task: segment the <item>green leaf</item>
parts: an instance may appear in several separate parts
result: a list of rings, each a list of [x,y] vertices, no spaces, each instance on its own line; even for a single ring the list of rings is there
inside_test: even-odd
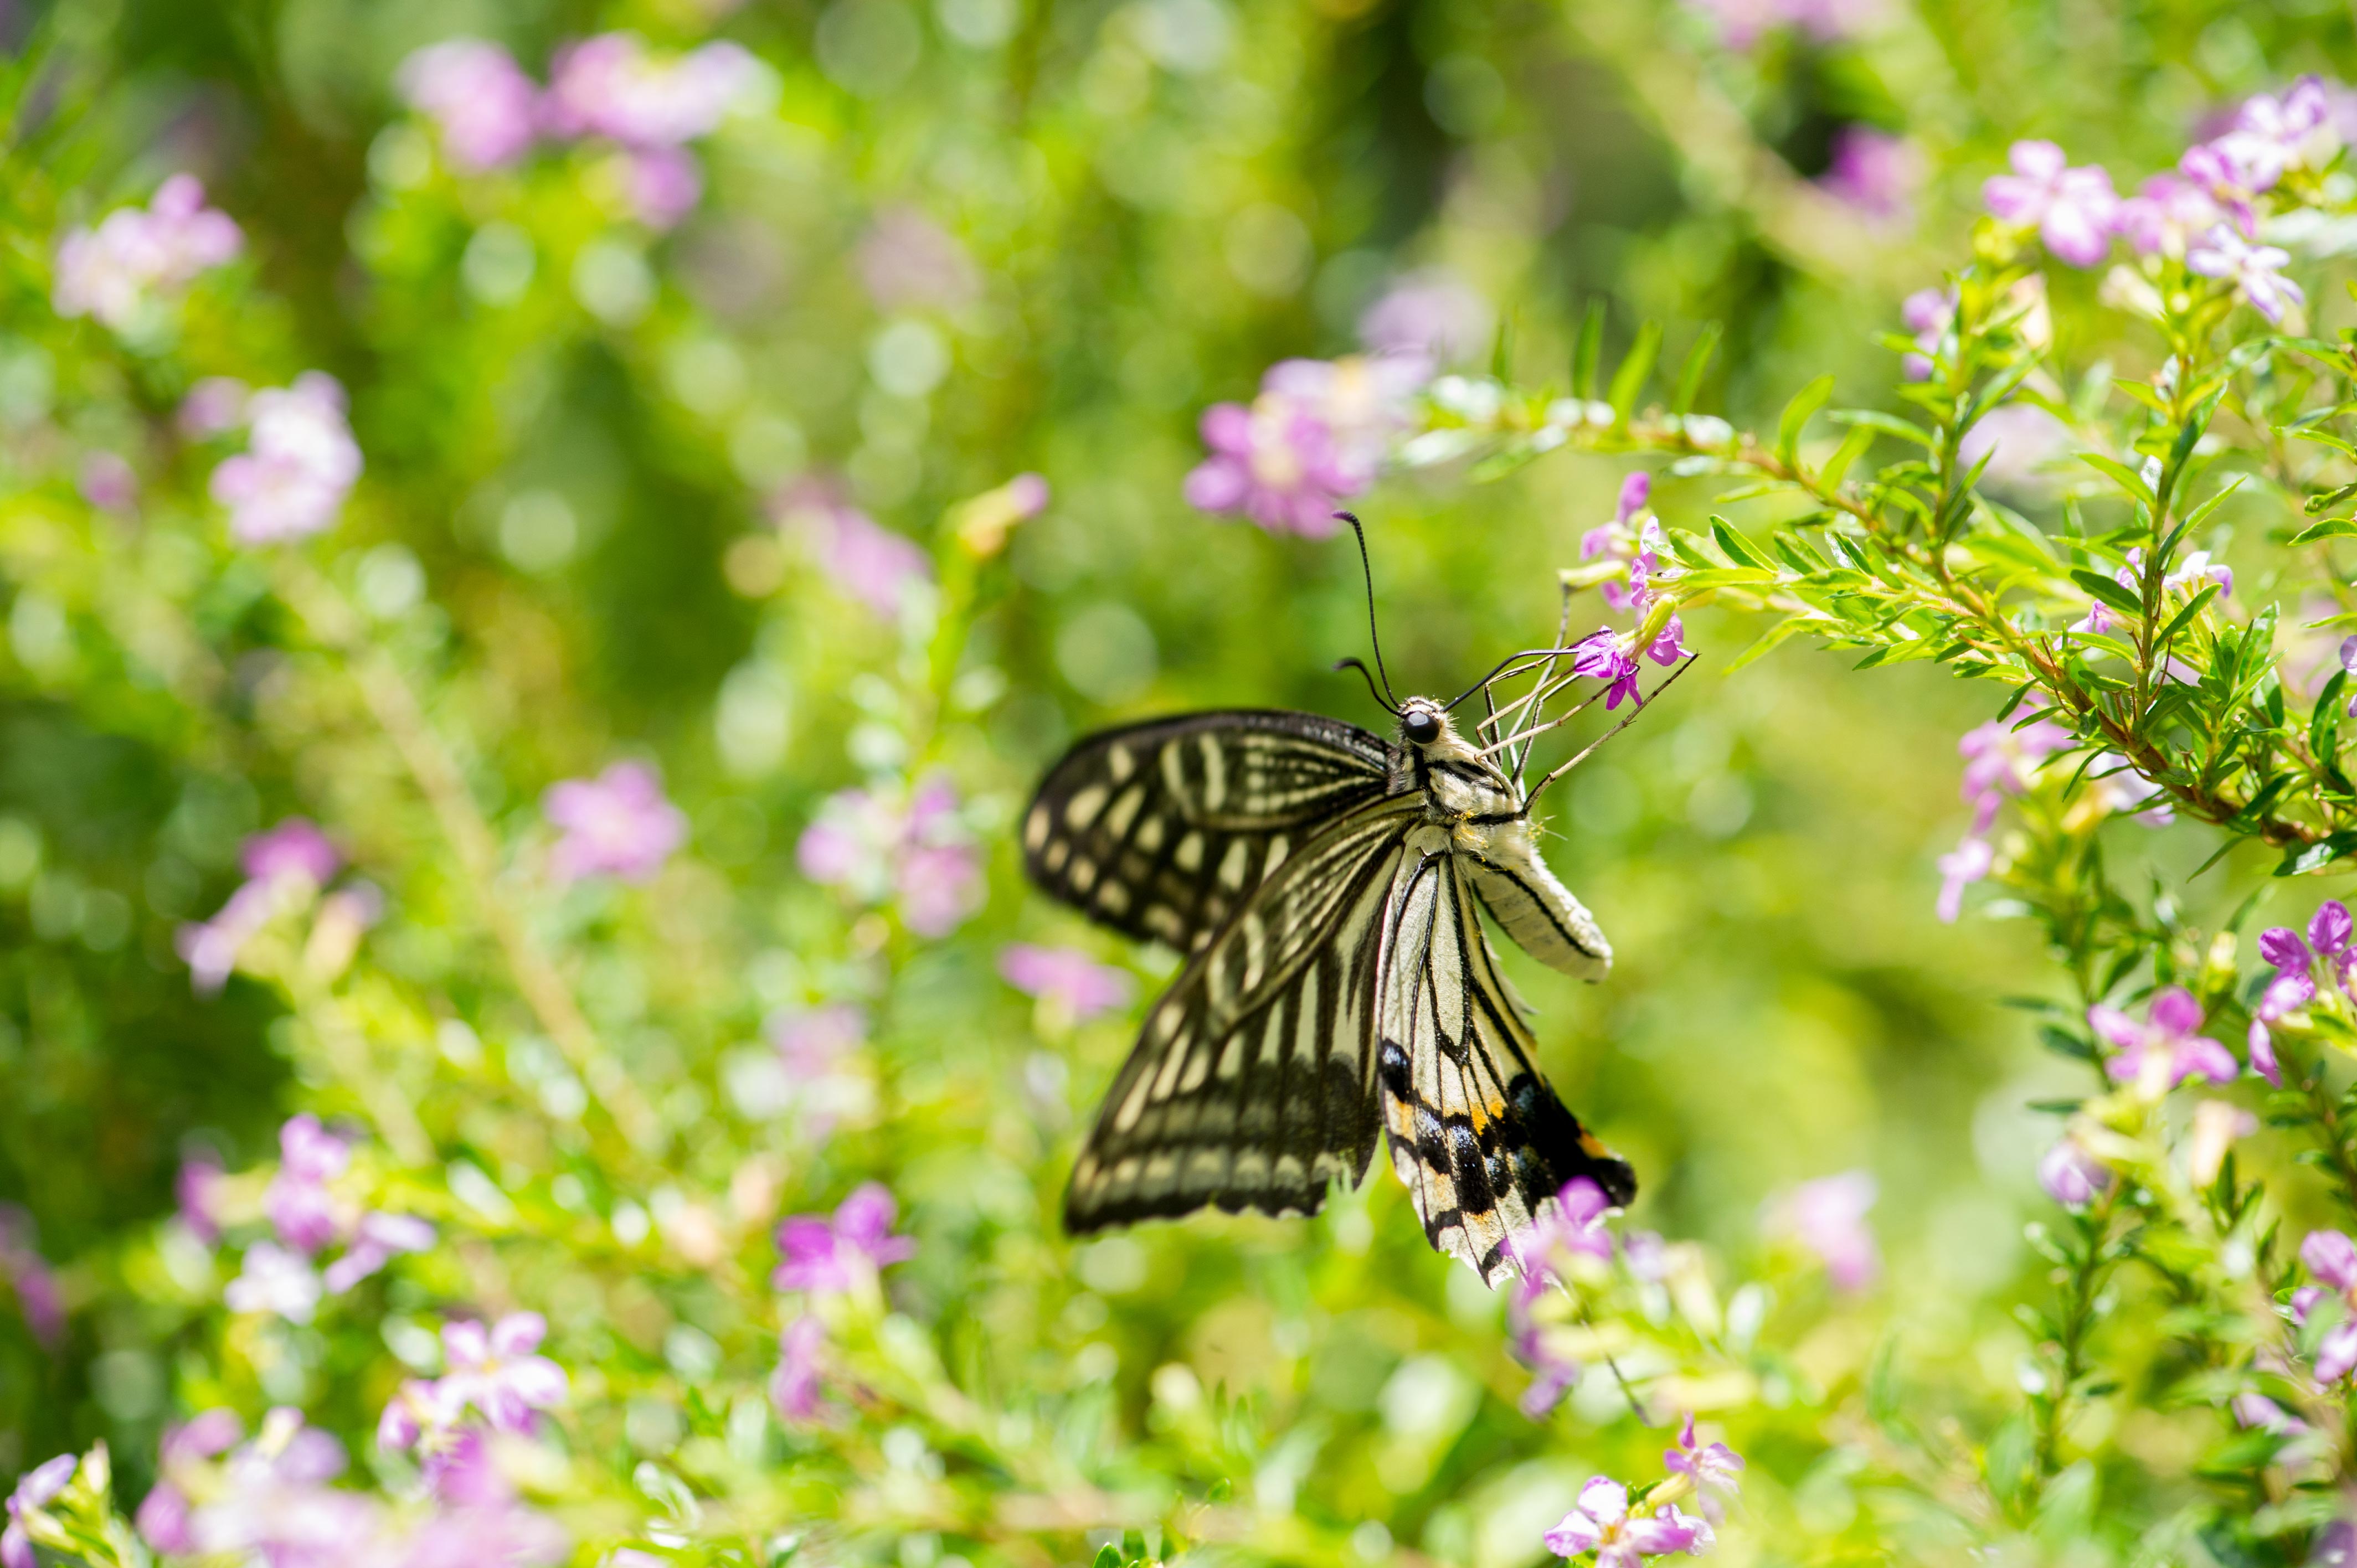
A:
[[[2142,601],[2113,578],[2086,569],[2073,567],[2069,575],[2073,583],[2096,598],[2126,615],[2141,618],[2145,612]]]
[[[2274,874],[2278,876],[2298,875],[2319,870],[2357,850],[2357,832],[2342,831],[2311,844],[2291,846]]]
[[[1712,534],[1721,550],[1737,562],[1747,565],[1773,571],[1774,564],[1768,556],[1721,517],[1713,514],[1710,520]]]
[[[1835,378],[1828,372],[1814,379],[1799,391],[1786,405],[1780,417],[1777,452],[1781,459],[1788,465],[1794,463],[1799,440],[1809,420],[1830,400]]]
[[[1614,409],[1619,421],[1624,423],[1629,419],[1651,373],[1660,347],[1662,329],[1658,322],[1649,320],[1641,326],[1632,347],[1614,375],[1607,400]]]
[[[1832,411],[1827,417],[1835,423],[1870,428],[1931,450],[1936,447],[1936,440],[1930,432],[1909,421],[1881,411],[1852,409]]]
[[[1583,399],[1594,399],[1605,323],[1605,305],[1601,298],[1590,297],[1585,313],[1575,347],[1573,381],[1575,394]]]
[[[1878,433],[1870,425],[1853,425],[1840,446],[1819,471],[1819,483],[1827,490],[1836,489],[1851,467],[1870,446]]]
[[[2309,726],[2309,743],[2311,753],[2320,759],[2330,757],[2337,749],[2337,729],[2342,716],[2341,697],[2349,680],[2347,670],[2335,670],[2316,700]]]
[[[1710,321],[1704,324],[1689,351],[1679,376],[1670,410],[1673,414],[1683,415],[1689,412],[1698,392],[1708,364],[1723,334],[1722,325],[1716,321]]]
[[[2327,539],[2357,537],[2357,519],[2346,518],[2326,519],[2303,528],[2287,542],[2287,545],[2294,547],[2319,542]]]
[[[2357,445],[2333,433],[2314,427],[2286,428],[2282,433],[2293,439],[2305,441],[2326,446],[2357,460]]]
[[[2173,637],[2222,592],[2219,584],[2213,582],[2209,584],[2190,602],[2173,617],[2161,632],[2156,642],[2156,647],[2165,650]]]
[[[1727,665],[1727,672],[1731,674],[1760,658],[1805,628],[1804,621],[1795,618],[1781,622],[1750,644]]]
[[[1122,1568],[1123,1560],[1120,1552],[1114,1544],[1108,1542],[1101,1548],[1093,1562],[1092,1568]]]
[[[2157,500],[2150,488],[2136,469],[2106,455],[2092,452],[2082,452],[2076,455],[2080,459],[2113,478],[2133,497],[2149,507],[2157,505]]]

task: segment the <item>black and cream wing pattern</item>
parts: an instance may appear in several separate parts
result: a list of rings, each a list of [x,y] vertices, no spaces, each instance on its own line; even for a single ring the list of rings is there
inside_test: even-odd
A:
[[[1633,1196],[1633,1176],[1587,1134],[1538,1074],[1531,1029],[1499,972],[1475,907],[1549,966],[1598,979],[1610,955],[1592,919],[1534,854],[1519,787],[1458,738],[1438,705],[1411,698],[1398,743],[1326,717],[1278,711],[1215,712],[1138,725],[1085,739],[1050,770],[1022,824],[1026,867],[1042,888],[1117,931],[1165,943],[1185,956],[1184,969],[1154,1005],[1079,1157],[1066,1200],[1067,1227],[1077,1233],[1212,1207],[1278,1215],[1315,1213],[1332,1182],[1357,1185],[1384,1135],[1434,1247],[1495,1278],[1512,1265],[1512,1244],[1573,1176],[1590,1176],[1618,1203]]]

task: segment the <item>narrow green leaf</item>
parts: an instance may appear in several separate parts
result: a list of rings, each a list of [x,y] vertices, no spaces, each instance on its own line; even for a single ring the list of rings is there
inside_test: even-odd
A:
[[[2357,444],[2329,431],[2309,427],[2306,428],[2286,428],[2281,432],[2293,439],[2306,441],[2329,447],[2352,458],[2357,458]]]
[[[2279,876],[2301,875],[2319,870],[2357,849],[2357,832],[2345,831],[2332,834],[2316,843],[2291,847],[2274,873]]]
[[[1614,375],[1607,399],[1620,422],[1625,423],[1633,412],[1652,369],[1660,347],[1662,330],[1658,322],[1647,321],[1641,328],[1634,343]]]
[[[2153,491],[2136,470],[2119,461],[2105,455],[2093,452],[2082,452],[2076,455],[2080,459],[2113,478],[2133,497],[2149,507],[2157,504]]]
[[[2213,495],[2195,507],[2186,519],[2187,527],[2198,527],[2227,499],[2238,490],[2248,476],[2238,474],[2225,486]]]
[[[1930,432],[1909,421],[1881,411],[1853,409],[1834,410],[1826,416],[1835,423],[1868,427],[1931,450],[1938,444]]]
[[[2073,583],[2089,594],[2125,614],[2140,618],[2145,612],[2141,600],[2112,577],[2082,568],[2072,568],[2069,575]]]
[[[1727,665],[1727,671],[1731,674],[1767,654],[1790,638],[1804,628],[1804,623],[1797,619],[1789,619],[1780,623],[1749,645]]]
[[[2357,519],[2333,518],[2310,524],[2293,535],[2287,542],[2291,546],[2298,546],[2335,538],[2357,537]]]
[[[2209,584],[2169,620],[2157,639],[2156,646],[2165,650],[2171,639],[2222,592],[2221,585],[2213,582]]]
[[[1709,362],[1723,334],[1722,325],[1716,321],[1710,321],[1704,324],[1688,353],[1679,376],[1670,412],[1682,416],[1691,410]]]
[[[1723,552],[1740,564],[1773,571],[1774,563],[1723,518],[1714,515],[1710,520],[1712,534]]]
[[[2342,716],[2341,697],[2350,679],[2346,669],[2334,671],[2316,699],[2309,727],[2310,752],[2319,758],[2330,757],[2337,749],[2337,729]]]
[[[1588,302],[1575,346],[1573,383],[1576,395],[1583,399],[1595,398],[1605,322],[1605,305],[1601,299],[1592,297]]]
[[[1852,425],[1841,445],[1820,470],[1819,481],[1826,490],[1837,489],[1851,466],[1868,449],[1878,432],[1868,425]]]
[[[1779,421],[1778,456],[1788,465],[1794,461],[1799,440],[1809,420],[1830,400],[1835,378],[1829,373],[1815,378],[1798,392],[1783,409]]]

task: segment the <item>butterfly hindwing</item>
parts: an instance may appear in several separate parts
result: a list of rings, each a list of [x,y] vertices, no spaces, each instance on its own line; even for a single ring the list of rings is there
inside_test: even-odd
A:
[[[1138,1041],[1107,1096],[1073,1175],[1066,1203],[1067,1227],[1076,1232],[1216,1206],[1276,1214],[1316,1212],[1331,1181],[1354,1184],[1364,1175],[1379,1129],[1370,1044],[1384,910],[1404,841],[1421,813],[1413,798],[1372,800],[1346,813],[1277,867],[1150,1010]]]
[[[1385,795],[1391,748],[1366,730],[1320,716],[1276,710],[1234,710],[1152,721],[1094,736],[1080,743],[1049,771],[1025,818],[1022,832],[1027,872],[1040,887],[1093,918],[1135,939],[1161,941],[1184,954],[1200,950],[1260,884],[1318,833],[1353,809]]]
[[[1512,1265],[1510,1242],[1544,1213],[1566,1180],[1587,1175],[1618,1204],[1634,1197],[1634,1174],[1587,1133],[1546,1085],[1532,1059],[1535,1043],[1512,998],[1475,912],[1476,895],[1444,829],[1427,828],[1410,833],[1387,903],[1385,955],[1379,982],[1377,1053],[1385,1124],[1395,1170],[1410,1190],[1432,1246],[1473,1265],[1491,1283]]]

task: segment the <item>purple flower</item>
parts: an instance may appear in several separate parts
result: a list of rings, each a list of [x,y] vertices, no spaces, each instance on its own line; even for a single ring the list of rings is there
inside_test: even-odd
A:
[[[80,467],[77,477],[78,492],[94,508],[119,515],[128,515],[135,510],[139,495],[138,476],[128,461],[115,452],[102,450],[87,454]]]
[[[657,774],[644,764],[625,761],[612,765],[595,779],[569,779],[552,786],[544,796],[543,812],[562,835],[551,854],[551,871],[561,882],[606,874],[635,884],[651,880],[686,838],[686,817],[664,797]]]
[[[2189,991],[2173,985],[2155,994],[2148,1008],[2148,1021],[2140,1025],[2119,1010],[2100,1003],[2088,1009],[2088,1023],[2098,1037],[2115,1049],[2104,1064],[2115,1080],[2137,1082],[2152,1099],[2194,1075],[2224,1084],[2239,1075],[2241,1066],[2217,1040],[2194,1034],[2203,1021],[2203,1009]]]
[[[826,486],[804,483],[789,488],[773,506],[781,531],[797,541],[840,591],[887,618],[899,618],[916,594],[932,582],[931,557],[912,541],[877,523],[862,510],[837,499]]]
[[[1605,1222],[1612,1209],[1610,1199],[1596,1181],[1581,1176],[1564,1185],[1552,1206],[1543,1205],[1535,1223],[1519,1240],[1509,1242],[1527,1273],[1567,1264],[1581,1255],[1609,1264],[1613,1255],[1613,1240]]]
[[[1097,963],[1078,950],[1049,948],[1017,942],[1001,950],[998,964],[1000,974],[1015,988],[1050,1004],[1072,1022],[1083,1022],[1100,1013],[1125,1005],[1135,992],[1135,981],[1126,972]]]
[[[355,1547],[372,1540],[382,1523],[378,1505],[360,1494],[332,1489],[326,1484],[341,1473],[346,1460],[339,1445],[328,1434],[305,1425],[300,1412],[283,1407],[270,1411],[259,1434],[227,1455],[218,1496],[193,1511],[186,1524],[199,1552],[256,1559],[272,1568],[328,1568],[351,1560]]]
[[[217,1244],[221,1237],[220,1188],[225,1176],[219,1161],[209,1154],[200,1152],[183,1160],[176,1176],[175,1191],[178,1214],[182,1224],[207,1246]]]
[[[652,146],[629,149],[623,156],[624,190],[631,215],[650,229],[662,232],[672,229],[695,209],[705,188],[700,167],[693,155],[673,146]]]
[[[1780,1227],[1821,1260],[1835,1287],[1847,1293],[1862,1290],[1873,1283],[1879,1273],[1880,1260],[1876,1239],[1866,1222],[1866,1214],[1878,1199],[1875,1177],[1864,1170],[1852,1170],[1804,1183],[1788,1195],[1779,1211]]]
[[[841,886],[865,904],[895,900],[904,924],[916,935],[933,939],[947,934],[980,906],[983,895],[980,858],[961,826],[956,793],[945,780],[930,779],[917,786],[904,810],[871,790],[845,790],[830,798],[797,843],[797,861],[804,875],[822,885]]]
[[[281,1240],[306,1252],[316,1252],[339,1233],[345,1218],[326,1185],[343,1173],[350,1162],[350,1144],[343,1138],[326,1130],[315,1116],[304,1112],[288,1120],[281,1129],[282,1166],[264,1193],[264,1208]]]
[[[340,382],[321,371],[307,371],[289,387],[255,392],[247,403],[250,424],[248,451],[223,460],[212,472],[210,493],[231,510],[231,537],[241,544],[260,544],[288,542],[320,532],[334,523],[364,464],[345,416],[346,400]]]
[[[2040,139],[2015,142],[2008,154],[2012,173],[1990,177],[1984,185],[1984,199],[1992,214],[2007,222],[2037,229],[2049,252],[2068,264],[2083,268],[2097,265],[2105,255],[2119,204],[2108,172],[2096,166],[2067,166],[2067,156],[2058,145]]]
[[[1268,370],[1254,404],[1216,403],[1202,415],[1200,431],[1211,454],[1185,480],[1185,498],[1198,510],[1243,514],[1269,532],[1323,539],[1340,527],[1332,514],[1341,502],[1372,484],[1392,437],[1407,427],[1406,400],[1425,373],[1420,363],[1394,358],[1281,361]]]
[[[2254,189],[2270,188],[2289,168],[2322,169],[2343,143],[2344,128],[2336,122],[2335,89],[2311,74],[2301,78],[2281,95],[2256,93],[2240,107],[2231,129],[2214,144],[2251,174]]]
[[[1577,1506],[1544,1539],[1547,1549],[1565,1559],[1593,1552],[1597,1568],[1641,1568],[1644,1557],[1679,1552],[1699,1556],[1714,1542],[1714,1532],[1706,1521],[1682,1514],[1674,1505],[1662,1515],[1630,1515],[1627,1487],[1600,1475],[1590,1479],[1581,1489]]]
[[[275,900],[270,885],[250,881],[240,886],[209,921],[180,925],[175,935],[176,951],[189,966],[193,989],[206,995],[219,991],[227,981],[245,943],[269,922]]]
[[[914,206],[897,204],[879,209],[856,250],[855,264],[864,288],[877,308],[889,312],[926,309],[952,310],[972,303],[982,294],[982,276],[962,242]]]
[[[285,876],[299,876],[319,886],[328,883],[341,867],[342,856],[327,836],[309,820],[299,816],[284,820],[272,829],[246,839],[241,849],[241,868],[249,879],[268,882]]]
[[[2234,1142],[2258,1130],[2258,1120],[2247,1111],[2226,1101],[2205,1100],[2197,1104],[2185,1144],[2188,1177],[2196,1187],[2206,1187],[2214,1182]]]
[[[2074,442],[2068,425],[2047,410],[2029,403],[2007,403],[1976,419],[1958,442],[1959,463],[1968,471],[1987,457],[1979,482],[1982,487],[1999,493],[2038,493],[2049,482],[2048,468],[2071,452]]]
[[[2074,743],[2072,732],[2042,717],[2026,725],[1993,720],[1975,727],[1958,739],[1957,750],[1967,760],[1961,779],[1961,797],[1975,806],[1975,833],[1986,832],[2004,798],[2027,792],[2047,758]]]
[[[612,32],[587,38],[561,50],[553,64],[546,102],[547,123],[556,134],[568,136],[597,135],[633,148],[678,147],[708,134],[737,107],[760,94],[767,78],[767,69],[738,45],[716,41],[679,58],[662,59],[651,54],[636,33]]]
[[[59,1455],[24,1474],[5,1505],[9,1522],[0,1535],[0,1564],[7,1568],[36,1568],[38,1559],[27,1529],[27,1520],[63,1492],[77,1470],[79,1462],[75,1455]]]
[[[1616,709],[1625,698],[1641,705],[1643,698],[1639,681],[1639,665],[1627,646],[1628,639],[1607,627],[1575,643],[1571,669],[1576,676],[1607,682],[1607,710]]]
[[[843,1058],[864,1044],[869,1032],[865,1009],[856,1004],[839,1002],[800,1012],[776,1014],[766,1021],[765,1030],[789,1071],[797,1078],[818,1078],[831,1071]]]
[[[18,1205],[0,1203],[0,1277],[13,1288],[18,1309],[35,1337],[47,1348],[54,1349],[65,1337],[66,1322],[63,1298],[48,1263],[38,1250],[38,1228],[31,1215]]]
[[[2280,1089],[2283,1085],[2280,1065],[2273,1045],[2272,1035],[2267,1023],[2255,1017],[2246,1035],[2246,1052],[2252,1069],[2274,1087]]]
[[[2186,254],[2186,264],[2190,271],[2210,277],[2233,280],[2237,295],[2261,313],[2272,324],[2280,324],[2287,308],[2304,305],[2305,295],[2298,285],[2281,275],[2281,269],[2290,262],[2289,252],[2277,246],[2253,245],[2231,227],[2220,223],[2212,227]]]
[[[1835,134],[1829,166],[1815,183],[1827,193],[1875,223],[1894,224],[1911,217],[1913,197],[1925,177],[1921,152],[1907,138],[1856,123],[1842,127]]]
[[[2144,777],[2123,754],[2097,753],[2093,763],[2100,775],[2093,779],[2096,799],[2106,811],[2131,816],[2148,827],[2165,826],[2174,821],[2173,808],[2159,785]]]
[[[2144,180],[2137,195],[2123,201],[2115,225],[2139,254],[2182,257],[2194,239],[2230,216],[2204,188],[2177,174],[2163,173]]]
[[[199,1548],[190,1526],[189,1484],[208,1462],[234,1445],[242,1434],[242,1424],[233,1411],[217,1407],[198,1414],[180,1426],[167,1429],[159,1446],[159,1466],[164,1476],[143,1500],[135,1520],[141,1537],[156,1552],[176,1555],[192,1554]]]
[[[1399,277],[1361,315],[1357,327],[1360,340],[1373,353],[1437,364],[1459,363],[1481,352],[1491,340],[1494,315],[1488,301],[1452,269],[1438,266]]]
[[[1960,298],[1953,286],[1921,288],[1906,296],[1901,305],[1902,320],[1909,330],[1914,333],[1917,351],[1904,356],[1901,368],[1904,378],[1911,381],[1927,380],[1934,369],[1933,359],[1943,337],[1954,318]]]
[[[538,1427],[536,1412],[563,1403],[569,1392],[566,1373],[552,1359],[535,1353],[547,1330],[544,1318],[536,1312],[509,1313],[488,1328],[477,1320],[446,1323],[441,1335],[448,1369],[437,1384],[439,1395],[454,1406],[473,1405],[494,1430],[530,1434]]]
[[[263,1240],[247,1250],[240,1274],[225,1287],[223,1300],[232,1313],[266,1313],[296,1324],[308,1323],[322,1295],[322,1284],[309,1260],[302,1253]]]
[[[146,209],[126,207],[108,214],[95,231],[75,228],[59,242],[51,300],[60,317],[89,316],[119,331],[133,326],[157,293],[181,288],[201,273],[234,259],[243,245],[242,231],[223,212],[206,207],[202,184],[190,175],[178,174],[162,182]]]
[[[471,38],[454,38],[424,48],[409,55],[396,71],[396,81],[406,102],[436,122],[443,147],[456,164],[468,170],[487,170],[511,164],[527,152],[538,133],[539,91],[506,50],[495,44]]]
[[[772,1373],[768,1386],[770,1402],[781,1419],[791,1423],[808,1423],[819,1410],[822,1390],[821,1358],[826,1337],[823,1321],[806,1313],[794,1318],[780,1334],[780,1362]]]
[[[342,1294],[382,1269],[395,1254],[423,1252],[434,1245],[437,1235],[431,1223],[414,1216],[372,1212],[362,1215],[353,1240],[343,1255],[328,1265],[323,1273],[323,1284],[328,1294]]]
[[[788,1219],[780,1227],[776,1236],[782,1260],[771,1278],[774,1288],[840,1294],[873,1279],[877,1270],[914,1256],[914,1240],[889,1233],[896,1215],[896,1202],[883,1184],[870,1182],[855,1190],[837,1209],[831,1222],[825,1216],[805,1215]]]
[[[2066,1135],[2048,1150],[2037,1166],[2038,1181],[2050,1197],[2067,1208],[2076,1210],[2084,1208],[2110,1185],[2111,1172],[2072,1136]]]
[[[380,1445],[393,1452],[434,1445],[464,1414],[463,1388],[444,1389],[440,1380],[411,1379],[402,1381],[382,1412],[375,1434]]]
[[[1717,22],[1725,46],[1738,50],[1749,50],[1766,31],[1789,27],[1803,33],[1819,43],[1830,43],[1863,31],[1880,16],[1883,7],[1879,0],[1690,0],[1691,5]]]
[[[200,379],[189,390],[176,413],[175,422],[180,433],[193,440],[207,439],[242,426],[246,420],[251,390],[244,382],[230,377],[218,376]]]
[[[1694,1485],[1705,1517],[1715,1525],[1723,1518],[1727,1499],[1739,1493],[1741,1474],[1747,1462],[1721,1441],[1704,1446],[1697,1446],[1695,1418],[1690,1412],[1684,1418],[1675,1446],[1663,1453],[1664,1466],[1674,1476],[1686,1476]]]
[[[2297,1291],[2292,1301],[2295,1318],[2303,1326],[2317,1302],[2329,1294],[2338,1295],[2345,1305],[2357,1306],[2357,1245],[2343,1232],[2327,1230],[2309,1232],[2298,1251],[2302,1263],[2319,1284]],[[2319,1381],[2328,1385],[2346,1378],[2357,1368],[2357,1318],[2345,1317],[2327,1331],[2317,1349],[2315,1369]]]

